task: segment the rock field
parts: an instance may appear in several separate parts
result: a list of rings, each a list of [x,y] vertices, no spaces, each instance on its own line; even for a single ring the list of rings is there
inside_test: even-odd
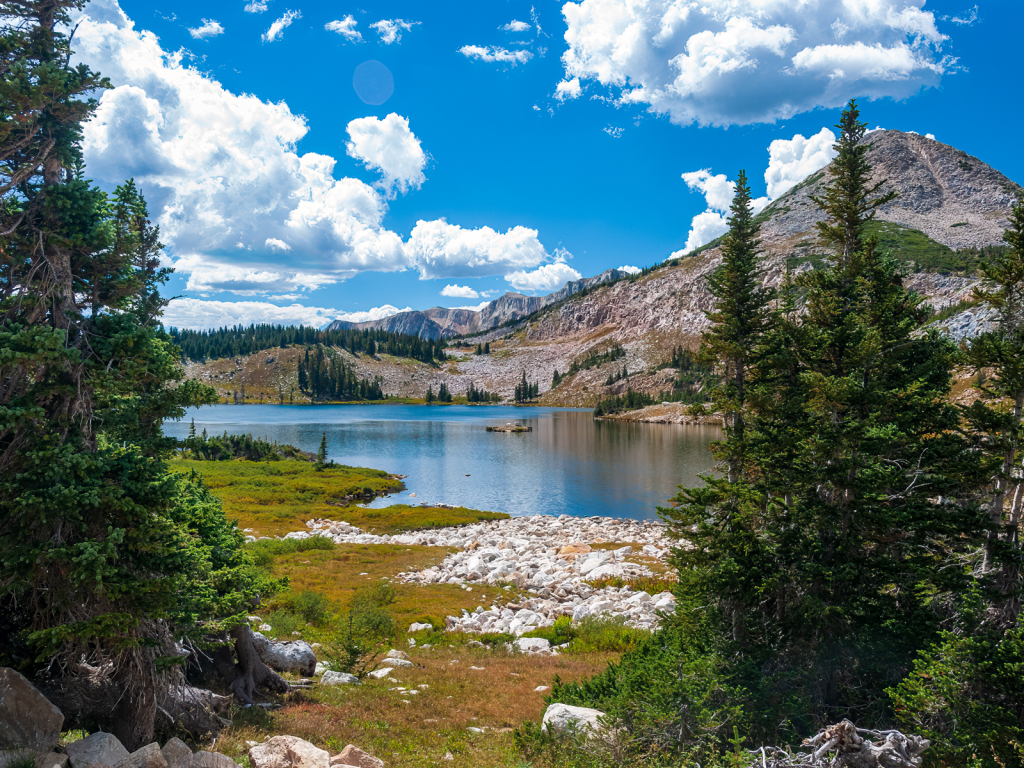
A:
[[[621,616],[629,626],[652,629],[658,625],[658,612],[672,609],[675,599],[668,591],[653,595],[627,587],[598,589],[585,582],[616,577],[624,579],[653,575],[649,565],[663,563],[671,545],[662,522],[608,518],[537,515],[392,536],[368,534],[343,521],[309,520],[309,531],[289,533],[286,538],[329,536],[337,543],[377,543],[450,547],[459,549],[436,566],[419,572],[397,574],[397,579],[409,583],[457,583],[468,591],[481,590],[481,604],[474,612],[446,618],[448,631],[509,633],[518,636],[537,628],[552,625],[559,616],[570,615],[575,622],[587,616]],[[504,593],[513,585],[530,593],[530,598],[512,603]],[[591,545],[625,542],[622,547],[594,549]],[[544,653],[546,648],[523,648]]]

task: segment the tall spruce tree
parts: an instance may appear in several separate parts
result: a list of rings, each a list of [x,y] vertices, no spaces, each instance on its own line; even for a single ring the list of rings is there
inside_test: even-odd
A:
[[[158,717],[166,714],[205,728],[218,724],[211,712],[212,697],[183,684],[177,639],[237,631],[258,588],[241,547],[243,538],[197,481],[173,476],[164,464],[171,441],[162,436],[162,419],[181,417],[186,406],[212,401],[214,392],[200,383],[184,383],[177,350],[158,324],[163,302],[157,289],[167,274],[158,268],[159,237],[137,189],[130,182],[117,189],[113,201],[84,178],[80,145],[82,125],[96,105],[87,96],[106,83],[84,65],[69,66],[68,11],[83,7],[81,0],[17,0],[0,4],[6,23],[0,34],[0,257],[0,557],[0,663],[17,665],[39,682],[64,712],[66,725],[106,726],[132,748],[152,741]],[[242,679],[254,668],[242,664]]]
[[[703,486],[682,489],[673,501],[676,506],[659,510],[685,545],[674,552],[674,561],[683,583],[706,598],[705,606],[736,643],[743,640],[750,593],[756,588],[750,579],[762,568],[763,554],[758,543],[758,530],[764,523],[758,491],[747,480],[745,413],[747,406],[748,377],[757,360],[764,335],[769,328],[772,292],[762,286],[759,264],[759,242],[746,175],[742,170],[737,180],[728,231],[722,245],[722,263],[708,278],[708,287],[716,302],[707,316],[712,324],[702,337],[699,360],[715,367],[723,381],[712,394],[716,408],[723,413],[724,438],[712,447],[723,475],[703,477]]]

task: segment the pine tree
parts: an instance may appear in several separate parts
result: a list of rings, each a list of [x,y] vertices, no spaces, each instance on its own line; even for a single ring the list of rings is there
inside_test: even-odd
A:
[[[722,412],[726,439],[718,448],[726,463],[726,475],[730,482],[736,482],[743,476],[746,444],[744,413],[747,407],[747,382],[757,349],[770,325],[769,304],[773,297],[773,292],[762,287],[759,267],[759,225],[755,224],[750,191],[745,172],[740,171],[731,208],[730,227],[722,245],[722,265],[707,278],[708,290],[715,299],[714,308],[708,316],[711,326],[702,338],[699,359],[716,367],[722,378],[722,384],[713,390],[712,399],[717,410]],[[681,363],[681,354],[674,353],[678,367]]]
[[[324,431],[317,453],[315,467],[316,471],[321,471],[325,468],[328,455],[326,438],[326,434]]]
[[[428,389],[425,398],[426,404],[431,405],[435,400],[435,396],[432,387],[432,385],[428,385]]]
[[[484,347],[483,352],[486,356],[490,354],[490,346],[489,341],[485,343]]]
[[[1021,590],[1020,545],[1019,531],[1024,511],[1024,392],[1024,196],[1020,196],[1012,209],[1009,227],[1003,236],[1010,249],[982,264],[984,279],[983,286],[975,290],[975,297],[993,307],[998,315],[998,328],[973,339],[969,348],[969,357],[976,373],[991,372],[985,379],[984,391],[990,398],[1006,400],[1010,406],[1006,409],[993,407],[977,401],[965,412],[977,432],[986,436],[984,444],[987,452],[995,458],[993,470],[995,482],[989,507],[990,528],[988,533],[983,569],[990,572],[1002,560],[1001,591],[1010,598]],[[1012,605],[1019,606],[1019,600],[1011,600]]]

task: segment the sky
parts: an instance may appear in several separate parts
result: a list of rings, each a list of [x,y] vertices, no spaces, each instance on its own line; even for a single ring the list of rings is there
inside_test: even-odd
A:
[[[88,175],[109,192],[130,176],[137,181],[162,232],[166,265],[174,267],[165,322],[176,327],[208,328],[251,322],[321,325],[335,319],[371,320],[408,308],[478,306],[510,290],[538,296],[609,268],[638,269],[691,250],[723,233],[737,172],[745,169],[760,208],[829,161],[838,114],[848,98],[857,98],[869,126],[918,132],[962,149],[1024,183],[1020,101],[1009,97],[1024,6],[1017,0],[643,0],[327,3],[314,0],[156,0],[93,0],[75,17],[74,56],[111,79],[83,136]]]

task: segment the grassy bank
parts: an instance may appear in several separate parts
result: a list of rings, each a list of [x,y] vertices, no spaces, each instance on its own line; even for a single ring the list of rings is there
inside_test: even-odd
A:
[[[290,460],[270,462],[228,461],[200,461],[179,459],[172,462],[172,470],[183,472],[196,471],[222,502],[228,518],[238,520],[240,528],[249,529],[256,536],[281,536],[287,533],[306,529],[305,522],[312,518],[342,520],[365,530],[380,534],[462,524],[508,517],[504,514],[457,508],[449,509],[399,505],[382,509],[366,509],[356,504],[379,495],[399,490],[403,487],[400,478],[380,470],[331,465],[318,473],[311,462]]]

